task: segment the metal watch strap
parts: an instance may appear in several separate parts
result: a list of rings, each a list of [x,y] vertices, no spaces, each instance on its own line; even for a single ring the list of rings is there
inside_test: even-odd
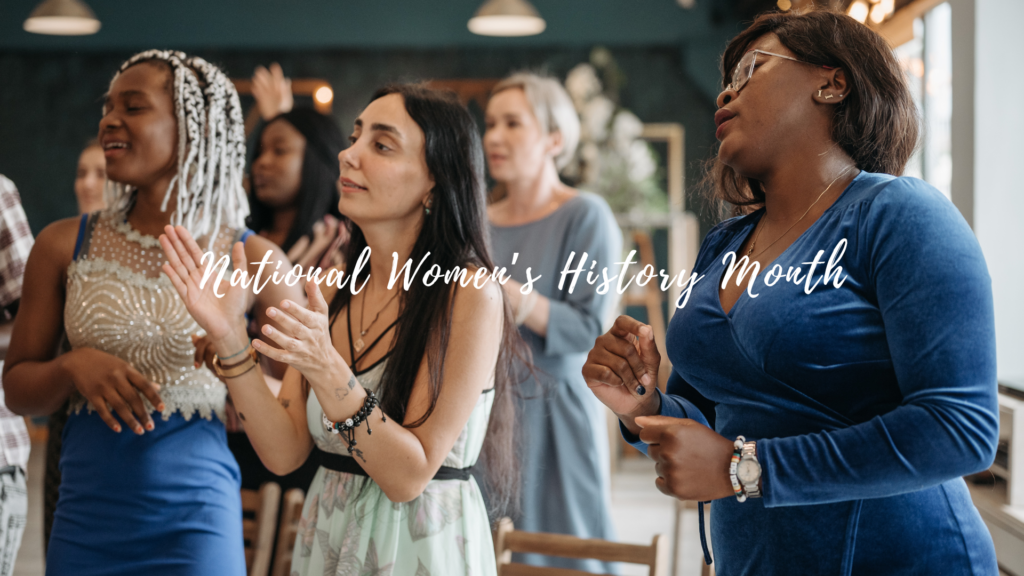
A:
[[[748,441],[744,442],[740,460],[751,459],[760,466],[756,456],[756,441]],[[745,494],[748,498],[761,498],[761,493],[759,483],[762,474],[759,474],[757,479],[752,484],[743,483],[742,487]]]

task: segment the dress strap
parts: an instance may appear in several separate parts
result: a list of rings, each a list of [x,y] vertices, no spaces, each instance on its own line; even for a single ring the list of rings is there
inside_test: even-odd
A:
[[[91,237],[97,220],[98,212],[86,214],[81,215],[79,230],[73,255],[73,260],[78,260],[79,256],[88,254]]]
[[[243,244],[246,242],[247,238],[253,235],[254,231],[248,228],[237,231],[234,239],[232,242],[232,247],[235,242],[242,242]]]

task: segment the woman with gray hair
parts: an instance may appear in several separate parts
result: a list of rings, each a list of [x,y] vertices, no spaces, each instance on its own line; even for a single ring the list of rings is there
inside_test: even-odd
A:
[[[607,203],[597,195],[575,190],[561,181],[558,173],[574,156],[580,133],[579,118],[567,93],[556,79],[518,72],[497,84],[486,109],[484,144],[490,175],[497,183],[488,212],[495,265],[508,267],[512,278],[504,287],[522,335],[531,347],[537,374],[523,384],[520,409],[522,437],[522,513],[516,528],[537,532],[561,533],[591,538],[614,539],[608,503],[608,449],[604,410],[589,392],[580,370],[614,303],[610,294],[598,295],[593,286],[579,281],[572,290],[558,288],[559,273],[571,258],[574,269],[583,254],[596,263],[594,270],[611,267],[621,254],[622,237]],[[594,561],[526,555],[516,561],[605,573],[613,572],[615,567]],[[528,288],[523,285],[539,276]]]

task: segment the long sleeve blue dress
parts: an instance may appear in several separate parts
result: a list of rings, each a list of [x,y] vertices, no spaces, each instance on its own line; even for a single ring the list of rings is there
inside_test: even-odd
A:
[[[591,193],[581,192],[545,218],[516,227],[491,226],[492,255],[497,266],[507,267],[511,278],[526,283],[528,269],[536,292],[551,300],[546,337],[521,326],[520,332],[531,349],[537,376],[519,384],[518,423],[522,433],[520,452],[521,484],[521,515],[516,518],[516,527],[525,531],[560,533],[589,538],[616,539],[609,508],[608,440],[605,409],[588,389],[582,375],[582,367],[596,337],[603,333],[603,323],[613,304],[614,289],[605,294],[596,294],[596,288],[580,280],[573,291],[558,289],[560,274],[572,254],[575,267],[584,253],[596,263],[596,269],[612,268],[621,255],[622,235],[605,200]],[[516,554],[516,562],[604,573],[617,573],[616,565],[592,560]]]
[[[694,269],[702,275],[685,306],[674,314],[667,335],[667,353],[674,366],[660,414],[703,421],[730,440],[741,434],[756,442],[762,469],[763,498],[740,503],[733,497],[712,503],[711,529],[718,575],[771,575],[998,574],[993,543],[961,476],[986,469],[994,458],[998,433],[997,390],[993,303],[989,275],[977,240],[959,212],[938,191],[920,180],[861,172],[838,200],[764,272],[726,315],[719,301],[719,285],[732,251],[737,251],[765,211],[725,221],[707,234]],[[844,238],[847,246],[825,285],[825,264],[817,265],[808,280],[808,267],[820,249],[825,262]],[[795,274],[784,276],[791,268],[802,268],[799,286]],[[776,263],[783,276],[770,274]],[[638,449],[644,446],[624,431]]]

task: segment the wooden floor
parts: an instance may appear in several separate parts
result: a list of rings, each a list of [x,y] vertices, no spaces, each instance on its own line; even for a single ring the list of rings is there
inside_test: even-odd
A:
[[[613,516],[620,541],[648,544],[655,533],[671,534],[673,527],[674,502],[656,490],[654,483],[653,463],[644,458],[622,460],[621,471],[613,476],[612,503]],[[14,570],[14,576],[43,576],[44,570],[42,524],[42,489],[44,444],[34,444],[28,468],[29,514],[28,522]],[[680,554],[680,567],[677,576],[699,576],[700,549],[695,512],[687,511],[684,515]],[[644,568],[639,566],[629,567],[623,566],[623,576],[639,576],[645,574]]]

